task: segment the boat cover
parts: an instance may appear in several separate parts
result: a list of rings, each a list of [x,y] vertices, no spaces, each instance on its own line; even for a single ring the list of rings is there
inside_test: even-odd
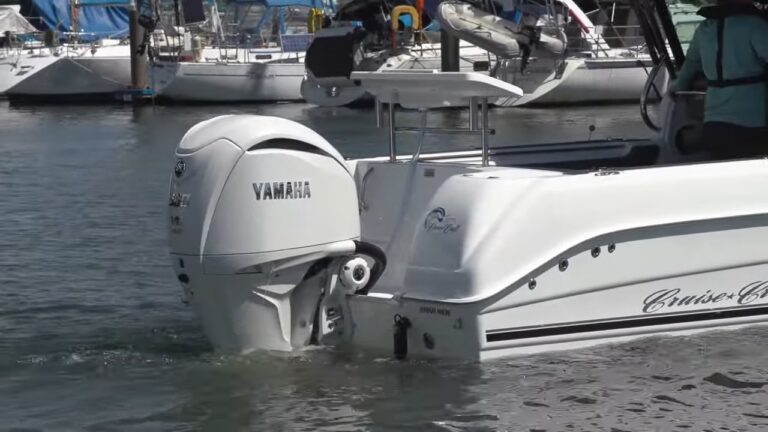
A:
[[[517,24],[490,13],[484,11],[468,3],[456,1],[448,1],[440,4],[437,11],[437,18],[441,25],[441,29],[457,37],[503,58],[512,58],[520,55],[520,45],[528,46],[532,42],[527,35],[511,30],[517,28]]]
[[[417,0],[352,0],[340,6],[334,19],[341,21],[357,21],[366,22],[374,18],[383,11],[388,11],[399,5],[405,5],[416,6]],[[425,0],[424,5],[424,15],[422,18],[422,27],[424,28],[430,25],[432,18],[436,16],[438,6],[442,0]]]
[[[0,6],[0,34],[7,32],[11,32],[19,34],[37,31],[35,27],[28,22],[15,8],[8,6]]]
[[[443,30],[457,37],[503,58],[512,58],[520,55],[522,47],[529,47],[533,45],[543,48],[553,54],[559,55],[564,53],[567,44],[565,34],[560,30],[554,35],[539,33],[536,41],[532,41],[528,31],[522,27],[530,27],[538,21],[538,17],[525,14],[521,19],[519,24],[515,22],[485,11],[471,4],[460,1],[450,0],[439,4],[437,11],[437,18]]]
[[[78,8],[78,23],[79,31],[85,33],[79,40],[86,41],[107,38],[120,38],[127,37],[129,32],[129,19],[127,9],[111,6],[89,6]],[[21,13],[39,30],[53,30],[61,32],[71,32],[70,0],[21,0]]]
[[[325,0],[233,0],[232,3],[243,4],[259,4],[268,7],[278,8],[291,7],[301,7],[322,9],[327,8],[329,3]]]

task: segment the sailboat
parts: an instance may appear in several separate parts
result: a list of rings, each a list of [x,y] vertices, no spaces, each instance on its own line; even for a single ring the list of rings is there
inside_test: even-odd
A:
[[[0,49],[0,96],[4,96],[5,92],[12,86],[22,78],[24,74],[20,74],[20,62],[23,56],[25,42],[23,40],[26,35],[36,32],[36,28],[20,14],[18,6],[0,6],[0,35],[0,39],[3,43]]]
[[[128,17],[126,9],[113,0],[88,0],[87,4],[73,5],[67,0],[24,0],[21,11],[28,16],[40,17],[32,23],[45,30],[37,41],[27,42],[19,48],[14,69],[14,82],[6,91],[6,96],[13,102],[53,101],[62,102],[110,100],[130,85],[130,49],[125,38],[128,34]],[[68,11],[64,16],[61,11]]]
[[[430,14],[423,2],[416,2],[416,6],[385,0],[352,0],[339,8],[331,24],[316,33],[307,53],[306,66],[307,74],[301,85],[301,93],[307,102],[321,106],[339,106],[362,102],[369,102],[374,99],[349,76],[355,71],[398,70],[431,70],[442,66],[440,34],[432,31],[437,23],[430,18]],[[469,43],[463,42],[458,45],[458,70],[471,71],[483,66],[487,69],[492,59],[488,52]]]
[[[634,46],[626,46],[626,41],[621,40],[621,45],[617,47],[602,34],[610,27],[596,25],[574,0],[501,2],[509,9],[498,10],[494,2],[485,2],[480,6],[456,0],[440,3],[437,14],[444,30],[486,49],[498,57],[499,63],[491,73],[498,78],[522,88],[525,94],[520,98],[510,99],[501,98],[494,103],[500,106],[518,106],[536,104],[563,104],[617,102],[638,100],[652,65],[651,59],[639,43]]]
[[[320,0],[264,0],[248,1],[241,0],[231,3],[225,16],[225,22],[231,22],[235,32],[226,33],[218,18],[218,13],[214,2],[209,16],[217,18],[212,21],[212,34],[194,34],[188,29],[180,29],[181,44],[172,52],[155,55],[151,63],[150,77],[157,96],[165,100],[195,102],[245,102],[296,101],[301,100],[300,85],[304,75],[304,62],[305,52],[312,39],[312,34],[307,32],[308,16],[321,16],[323,11],[331,7]],[[254,27],[248,28],[248,18],[257,15],[258,21]],[[296,16],[304,23],[303,27],[295,25],[296,19],[290,20],[291,16]],[[273,32],[267,29],[271,23],[276,24]]]
[[[603,36],[608,27],[595,25],[588,15],[572,0],[530,0],[510,1],[506,6],[497,2],[473,2],[451,0],[437,4],[433,13],[440,29],[462,40],[459,61],[461,71],[482,71],[524,89],[523,97],[510,99],[500,98],[491,103],[500,106],[518,106],[522,105],[617,102],[638,100],[652,63],[639,41],[635,46],[620,38]],[[430,69],[441,64],[440,44],[433,45],[427,50],[419,49],[420,45],[376,48],[376,40],[389,40],[388,32],[382,32],[382,27],[363,22],[363,28],[343,27],[337,28],[318,33],[312,45],[340,46],[343,39],[352,40],[351,35],[365,31],[366,36],[357,38],[357,43],[341,50],[326,49],[317,55],[318,60],[309,59],[307,63],[308,74],[302,91],[309,102],[321,105],[336,105],[345,104],[364,97],[364,92],[348,78],[351,71]],[[363,4],[355,9],[370,13],[372,0],[358,0],[347,5]],[[351,66],[342,66],[346,57],[362,59]],[[385,11],[393,7],[385,4],[377,15],[386,16]],[[341,7],[339,18],[358,19],[358,15],[343,16]],[[335,69],[327,64],[338,58]]]

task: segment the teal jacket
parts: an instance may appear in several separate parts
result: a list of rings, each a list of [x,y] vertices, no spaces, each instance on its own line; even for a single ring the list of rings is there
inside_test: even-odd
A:
[[[722,68],[723,79],[728,80],[761,75],[768,71],[768,20],[752,15],[736,15],[725,18]],[[747,127],[759,127],[768,126],[768,82],[763,82],[738,86],[718,87],[711,86],[707,89],[705,122],[725,122]],[[678,91],[689,90],[698,73],[703,72],[709,82],[717,80],[718,19],[708,19],[699,25],[690,44],[684,64],[680,71],[674,89]]]

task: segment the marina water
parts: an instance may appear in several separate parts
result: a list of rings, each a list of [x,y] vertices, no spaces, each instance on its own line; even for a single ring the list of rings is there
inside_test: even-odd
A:
[[[221,114],[246,113],[283,116],[301,122],[321,133],[348,158],[386,154],[386,132],[374,129],[373,110],[317,108],[302,104],[178,107],[70,106],[16,107],[0,104],[0,385],[0,430],[6,431],[276,431],[313,430],[358,431],[763,431],[768,429],[768,330],[762,327],[683,338],[654,337],[618,345],[473,364],[402,362],[325,349],[315,349],[293,355],[261,354],[222,357],[211,350],[189,308],[180,303],[180,290],[169,264],[166,241],[167,182],[173,165],[173,150],[184,132],[196,122]],[[500,132],[490,142],[508,144],[647,135],[634,105],[581,108],[491,110],[492,125]],[[466,111],[430,113],[429,126],[451,126],[466,118]],[[428,139],[423,151],[464,149],[467,143],[445,137]],[[404,140],[399,148],[407,154],[414,146]]]

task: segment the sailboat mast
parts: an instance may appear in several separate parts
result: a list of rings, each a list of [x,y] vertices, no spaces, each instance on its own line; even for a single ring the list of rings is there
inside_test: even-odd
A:
[[[70,31],[75,34],[79,33],[79,28],[78,9],[77,0],[70,0]]]

